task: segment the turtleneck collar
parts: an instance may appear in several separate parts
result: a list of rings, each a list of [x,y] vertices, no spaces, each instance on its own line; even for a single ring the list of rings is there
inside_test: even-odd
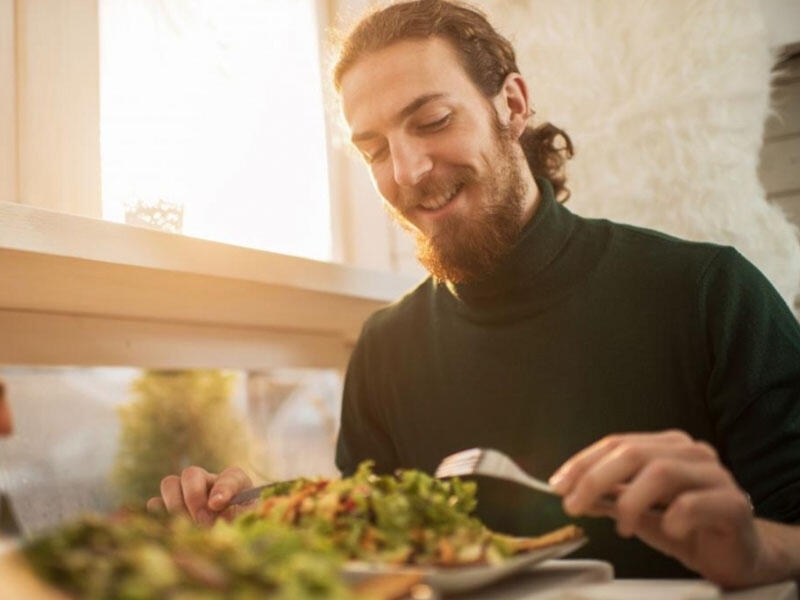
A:
[[[536,177],[536,183],[540,192],[540,200],[535,212],[521,232],[519,241],[500,265],[484,279],[475,282],[456,284],[449,282],[443,283],[451,296],[460,304],[473,308],[479,308],[491,306],[506,299],[510,300],[534,286],[536,278],[551,264],[567,242],[573,231],[577,218],[556,200],[552,186],[548,180]]]

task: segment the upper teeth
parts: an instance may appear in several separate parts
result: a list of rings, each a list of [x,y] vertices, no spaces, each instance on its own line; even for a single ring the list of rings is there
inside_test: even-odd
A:
[[[459,187],[455,187],[446,193],[445,193],[423,199],[419,204],[424,208],[430,210],[438,209],[446,205],[457,193],[459,191]]]

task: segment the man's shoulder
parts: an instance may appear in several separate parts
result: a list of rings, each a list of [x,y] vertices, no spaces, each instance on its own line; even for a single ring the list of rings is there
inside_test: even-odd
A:
[[[721,256],[737,254],[732,247],[711,241],[703,240],[692,240],[659,230],[637,225],[608,221],[595,221],[609,228],[611,233],[611,247],[623,256],[646,261],[657,261],[661,267],[666,267],[671,263],[683,268],[694,265],[701,270]]]

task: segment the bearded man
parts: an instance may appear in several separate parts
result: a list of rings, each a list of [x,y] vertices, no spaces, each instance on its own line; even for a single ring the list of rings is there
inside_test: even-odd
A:
[[[393,5],[362,20],[347,39],[333,76],[354,146],[361,152],[387,208],[416,238],[419,258],[432,275],[411,293],[366,321],[346,375],[336,464],[348,476],[362,459],[371,459],[382,473],[401,467],[433,471],[443,457],[468,447],[498,447],[535,475],[548,476],[562,500],[489,479],[480,481],[478,513],[490,527],[518,534],[536,534],[558,526],[569,517],[584,516],[582,523],[591,538],[582,554],[611,561],[620,577],[673,577],[696,572],[723,585],[737,587],[800,576],[800,493],[800,327],[789,309],[761,273],[731,248],[682,241],[656,232],[573,215],[560,201],[568,197],[562,165],[573,151],[568,135],[552,125],[530,126],[530,97],[510,44],[473,8],[440,0],[421,0]],[[162,497],[149,504],[187,512],[199,520],[212,519],[249,480],[236,468],[215,476],[196,468],[162,481]],[[617,496],[613,506],[597,502],[610,494]]]

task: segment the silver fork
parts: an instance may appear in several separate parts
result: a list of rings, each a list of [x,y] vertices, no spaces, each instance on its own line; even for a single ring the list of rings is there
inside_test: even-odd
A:
[[[557,492],[547,483],[532,476],[517,465],[515,461],[499,450],[487,448],[473,448],[452,454],[444,458],[437,467],[434,476],[440,478],[475,475],[483,475],[515,482],[545,493],[558,496]],[[598,505],[607,508],[613,507],[616,501],[616,495],[605,495],[598,501]],[[665,507],[658,505],[650,508],[647,512],[657,516],[662,515]]]
[[[452,454],[444,458],[438,466],[434,475],[437,478],[474,475],[484,475],[516,482],[542,492],[554,495],[558,495],[549,484],[528,474],[509,457],[498,450],[486,448],[473,448]]]

